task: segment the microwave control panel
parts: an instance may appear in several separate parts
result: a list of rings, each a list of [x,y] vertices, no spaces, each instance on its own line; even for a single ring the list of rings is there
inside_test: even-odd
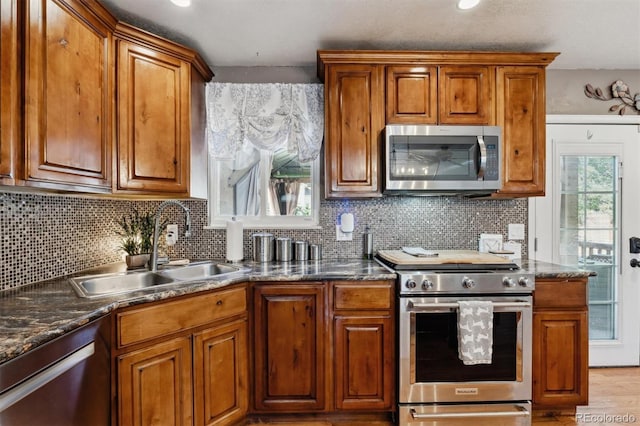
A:
[[[486,142],[486,154],[487,152],[486,166],[484,176],[484,180],[494,181],[499,180],[499,162],[500,160],[498,144],[494,142]]]

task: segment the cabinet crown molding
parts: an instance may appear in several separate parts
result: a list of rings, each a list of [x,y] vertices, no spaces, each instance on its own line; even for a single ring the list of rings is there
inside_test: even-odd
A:
[[[383,65],[388,64],[400,65],[405,64],[417,64],[454,65],[458,64],[471,65],[530,65],[547,66],[561,53],[557,52],[504,52],[482,51],[429,51],[407,50],[317,50],[317,57],[318,75],[323,82],[325,64],[356,63],[379,64]]]

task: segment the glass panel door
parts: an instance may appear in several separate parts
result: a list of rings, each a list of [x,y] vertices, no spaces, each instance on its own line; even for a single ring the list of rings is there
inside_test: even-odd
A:
[[[595,271],[598,275],[589,279],[589,340],[612,340],[617,338],[616,314],[618,302],[617,286],[618,275],[616,271],[619,260],[618,252],[619,192],[618,160],[616,156],[563,155],[559,157],[561,190],[560,197],[560,221],[559,225],[560,237],[559,258],[561,264]]]
[[[574,124],[547,124],[546,171],[546,196],[530,198],[529,219],[529,257],[541,261],[546,261],[596,272],[597,276],[589,277],[589,365],[594,366],[631,366],[640,364],[640,268],[631,267],[631,259],[640,259],[640,254],[631,254],[629,248],[629,237],[640,237],[640,221],[637,216],[640,209],[640,135],[637,124],[594,124],[579,122]]]

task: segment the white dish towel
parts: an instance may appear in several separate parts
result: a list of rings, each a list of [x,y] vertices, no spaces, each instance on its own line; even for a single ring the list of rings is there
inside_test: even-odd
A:
[[[489,301],[458,301],[458,346],[459,358],[465,365],[488,364],[492,364],[493,328],[493,304]]]

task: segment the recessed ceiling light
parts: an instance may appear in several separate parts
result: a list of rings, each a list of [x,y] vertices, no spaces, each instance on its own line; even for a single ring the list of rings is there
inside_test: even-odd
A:
[[[189,7],[191,4],[191,0],[170,0],[172,3],[180,7]]]
[[[464,10],[473,8],[479,4],[481,0],[458,0],[457,7],[460,9]]]

